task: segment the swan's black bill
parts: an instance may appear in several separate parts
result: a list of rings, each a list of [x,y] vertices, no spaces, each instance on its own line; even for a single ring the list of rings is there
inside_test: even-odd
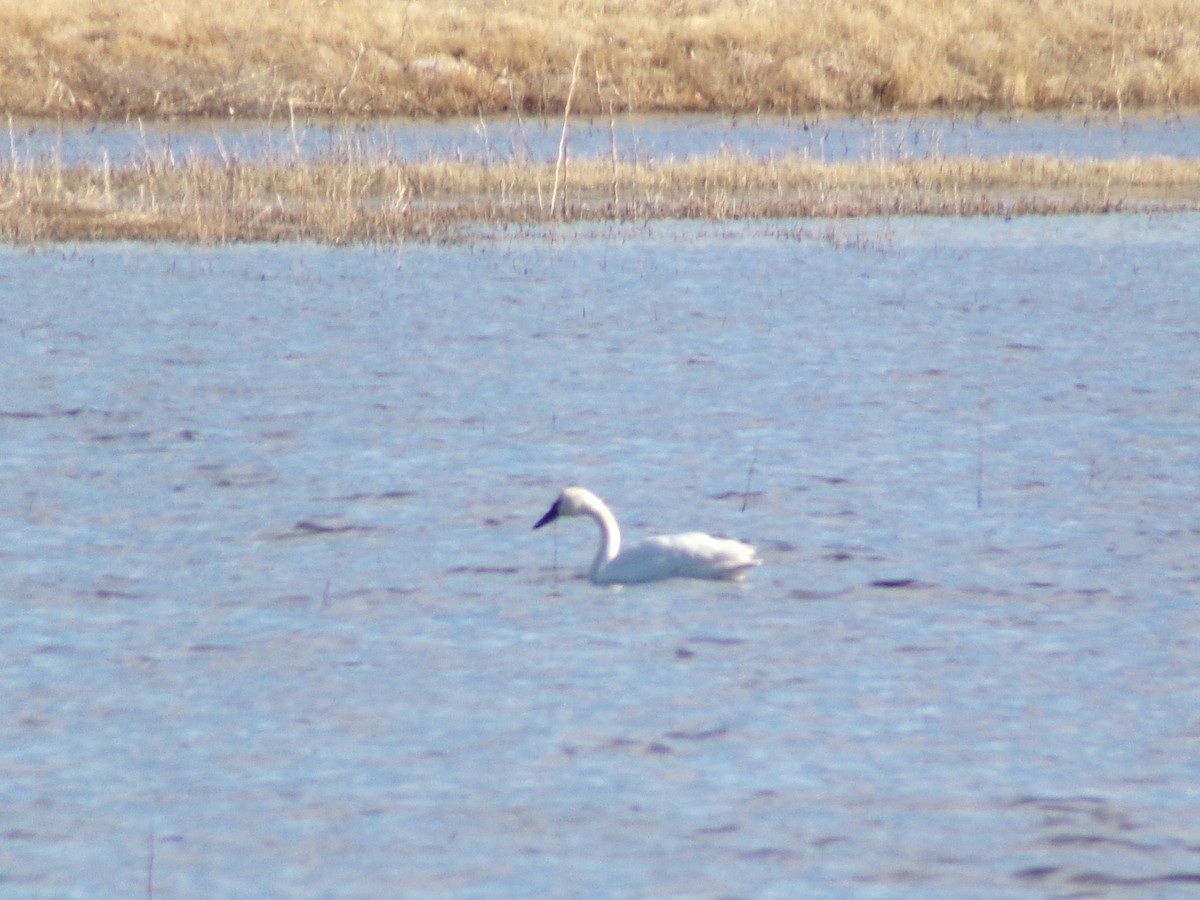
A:
[[[556,501],[551,507],[538,521],[533,527],[533,530],[536,530],[556,519],[559,515],[560,502]]]

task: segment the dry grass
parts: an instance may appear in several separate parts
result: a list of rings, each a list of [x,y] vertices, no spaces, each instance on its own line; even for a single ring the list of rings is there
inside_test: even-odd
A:
[[[282,116],[294,110],[342,115],[492,113],[513,109],[558,112],[565,104],[574,57],[582,50],[582,68],[573,108],[580,114],[619,111],[801,111],[810,109],[1107,107],[1200,104],[1200,4],[1192,0],[572,0],[241,0],[40,0],[0,0],[0,113],[45,116]]]
[[[208,159],[150,159],[117,168],[12,163],[0,171],[0,240],[11,242],[128,239],[204,242],[306,240],[336,243],[453,239],[479,226],[529,228],[561,220],[614,222],[668,218],[759,219],[885,215],[1004,215],[1106,212],[1169,209],[1200,210],[1200,162],[1162,159],[1072,163],[1048,158],[953,159],[825,164],[797,156],[768,161],[728,156],[640,165],[595,159],[572,162],[556,205],[550,201],[556,179],[555,164],[325,160],[254,164],[222,163]]]

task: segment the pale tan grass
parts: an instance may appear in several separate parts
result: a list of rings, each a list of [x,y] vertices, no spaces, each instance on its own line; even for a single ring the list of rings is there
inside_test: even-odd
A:
[[[494,113],[515,108],[549,114],[561,113],[570,87],[573,60],[583,51],[574,106],[580,115],[614,111],[858,110],[884,108],[1082,108],[1200,104],[1200,3],[1188,0],[753,0],[462,0],[453,4],[435,0],[72,0],[0,0],[0,111],[29,116],[283,116],[298,110],[339,115]]]
[[[0,239],[11,242],[130,239],[200,242],[307,240],[337,243],[448,239],[473,228],[528,227],[566,220],[615,222],[677,218],[720,220],[902,215],[1009,215],[1200,209],[1200,162],[1164,159],[1075,162],[1039,157],[980,160],[947,159],[825,164],[797,155],[764,162],[734,155],[639,165],[593,158],[576,162],[557,205],[550,204],[556,164],[531,166],[514,161],[488,164],[452,161],[410,163],[334,160],[243,165],[203,159],[151,159],[120,167],[64,167],[51,160],[33,164],[13,163],[0,170]]]

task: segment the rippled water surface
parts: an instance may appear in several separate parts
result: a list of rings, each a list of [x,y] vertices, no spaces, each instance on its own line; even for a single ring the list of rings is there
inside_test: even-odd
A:
[[[217,249],[114,245],[1,252],[0,553],[0,894],[25,897],[376,896],[559,897],[1192,895],[1200,886],[1200,370],[1200,216],[947,221],[907,220],[749,228],[662,224],[594,234],[395,250],[249,246]],[[611,502],[630,534],[698,527],[755,541],[767,561],[741,587],[684,581],[608,591],[581,580],[596,538],[587,521],[529,530],[562,486],[584,482]]]
[[[1100,115],[1045,114],[952,116],[801,117],[688,115],[575,119],[568,124],[567,147],[572,157],[616,155],[638,163],[719,153],[744,154],[757,158],[792,153],[823,161],[1024,155],[1046,155],[1069,158],[1163,157],[1194,158],[1200,150],[1200,113],[1193,111],[1171,116],[1148,113]],[[94,165],[196,155],[226,160],[316,157],[387,159],[555,160],[562,136],[561,118],[513,118],[425,120],[394,119],[352,124],[313,120],[284,120],[265,124],[256,120],[219,122],[204,127],[193,123],[107,123],[84,127],[30,121],[9,123],[8,157],[17,164],[51,157],[66,163],[89,162]]]

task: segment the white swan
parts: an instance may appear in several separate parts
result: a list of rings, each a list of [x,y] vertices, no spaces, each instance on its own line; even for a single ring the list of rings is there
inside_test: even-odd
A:
[[[599,548],[589,572],[589,579],[596,584],[624,584],[664,580],[675,576],[714,580],[741,580],[749,569],[762,564],[754,547],[740,541],[718,538],[699,532],[654,537],[622,550],[619,526],[614,515],[600,498],[582,487],[567,487],[541,519],[533,526],[535,530],[560,517],[588,515],[596,521],[601,532]]]

